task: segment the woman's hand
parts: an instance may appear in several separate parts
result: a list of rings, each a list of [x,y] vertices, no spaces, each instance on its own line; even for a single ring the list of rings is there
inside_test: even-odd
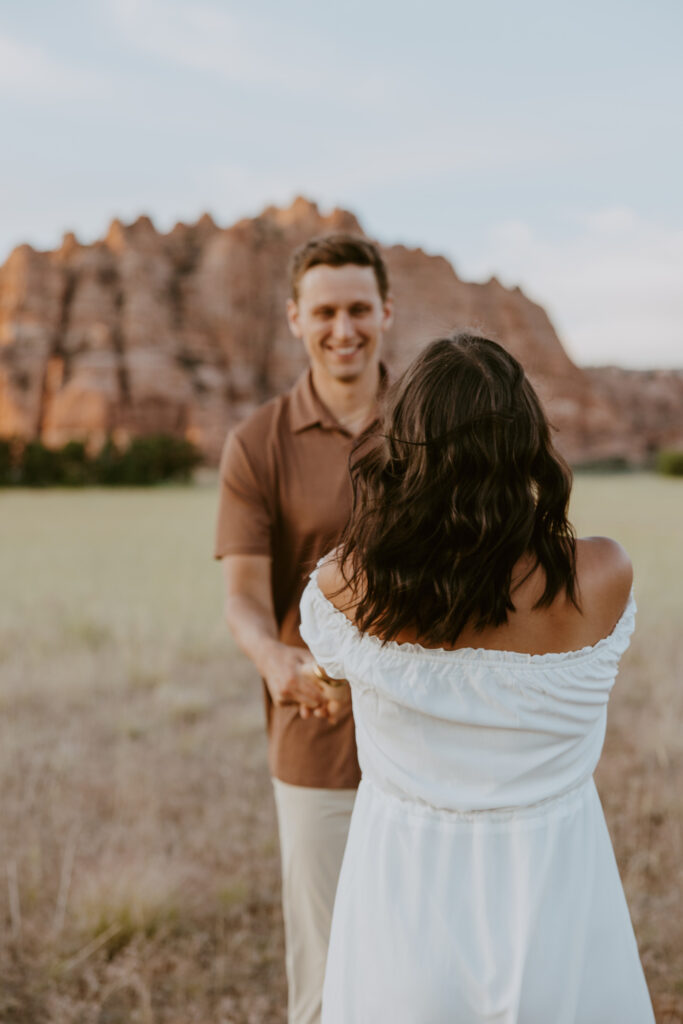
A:
[[[348,681],[344,679],[333,679],[327,675],[321,667],[314,664],[312,668],[312,678],[318,689],[320,696],[320,701],[317,706],[311,709],[307,704],[301,704],[299,711],[302,718],[306,719],[312,715],[318,718],[327,718],[331,724],[336,724],[339,713],[351,702],[351,691]]]

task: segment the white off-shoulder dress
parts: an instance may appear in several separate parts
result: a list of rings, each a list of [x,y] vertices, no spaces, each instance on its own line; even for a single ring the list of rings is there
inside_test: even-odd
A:
[[[323,1024],[651,1024],[654,1018],[625,898],[593,776],[603,746],[608,698],[633,629],[635,604],[632,596],[613,632],[594,646],[571,652],[536,655],[482,649],[432,650],[414,644],[382,643],[359,630],[325,598],[318,585],[315,571],[301,601],[301,634],[319,664],[332,676],[350,680],[362,776],[336,897],[323,998]]]

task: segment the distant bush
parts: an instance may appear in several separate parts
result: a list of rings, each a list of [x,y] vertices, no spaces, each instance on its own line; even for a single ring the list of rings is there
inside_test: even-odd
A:
[[[94,469],[97,482],[102,484],[147,485],[169,480],[188,480],[194,468],[200,464],[201,456],[195,446],[188,441],[164,435],[151,435],[144,437],[135,438],[125,450],[121,451],[111,442],[107,442],[94,461]]]
[[[109,437],[92,461],[92,467],[93,481],[99,484],[108,485],[115,485],[123,483],[122,463],[123,453]]]
[[[5,439],[0,439],[0,486],[6,486],[12,482],[13,463],[12,452],[12,445],[10,441]]]
[[[47,447],[38,440],[25,444],[19,463],[19,477],[18,482],[28,486],[37,487],[54,485],[60,483],[60,472],[61,456],[59,451]]]
[[[5,440],[0,441],[0,486],[14,484],[34,487],[57,486],[80,486],[91,484],[110,486],[121,485],[136,486],[174,480],[188,480],[194,468],[201,463],[201,456],[197,448],[188,441],[164,435],[153,435],[134,439],[126,448],[120,448],[110,438],[96,455],[91,456],[82,442],[72,441],[57,449],[49,448],[38,440],[22,444]]]
[[[683,476],[683,450],[679,449],[663,449],[658,452],[656,459],[656,468],[659,473],[671,476]]]
[[[70,486],[81,486],[91,481],[91,467],[85,444],[77,441],[70,441],[58,451],[59,463],[59,483]]]

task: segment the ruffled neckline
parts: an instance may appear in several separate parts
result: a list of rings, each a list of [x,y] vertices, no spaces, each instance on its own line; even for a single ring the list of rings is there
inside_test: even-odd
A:
[[[571,662],[594,655],[624,638],[628,639],[633,631],[636,608],[634,592],[632,587],[624,610],[610,633],[593,644],[565,652],[550,652],[538,654],[498,649],[467,647],[453,649],[425,647],[414,642],[383,641],[377,635],[362,632],[349,618],[332,603],[322,591],[318,582],[319,563],[310,576],[314,596],[318,599],[329,618],[343,628],[356,642],[374,647],[377,651],[390,652],[402,656],[409,655],[423,659],[442,660],[446,658],[480,661],[490,663],[508,663],[543,666],[564,661]]]

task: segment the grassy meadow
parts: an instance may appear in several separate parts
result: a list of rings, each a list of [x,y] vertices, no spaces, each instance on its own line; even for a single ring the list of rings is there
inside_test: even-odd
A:
[[[285,991],[275,819],[266,764],[260,684],[223,626],[220,568],[210,559],[216,490],[206,484],[145,490],[0,492],[0,921],[0,1023],[30,1024],[285,1024]],[[577,477],[572,511],[579,532],[615,535],[629,551],[635,564],[639,621],[612,698],[605,751],[597,776],[659,1023],[683,1022],[683,592],[683,481],[641,475]]]

